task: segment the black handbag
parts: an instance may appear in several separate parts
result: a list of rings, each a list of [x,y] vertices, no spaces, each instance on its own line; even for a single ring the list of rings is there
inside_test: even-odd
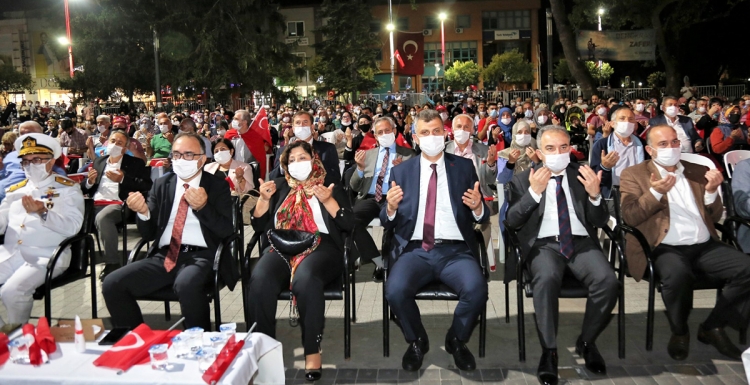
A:
[[[272,248],[278,252],[289,257],[297,256],[313,246],[316,240],[316,234],[297,230],[277,229],[270,229],[267,233],[268,240]]]

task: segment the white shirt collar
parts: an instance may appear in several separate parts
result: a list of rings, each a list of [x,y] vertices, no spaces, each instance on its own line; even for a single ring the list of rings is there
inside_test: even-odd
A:
[[[682,175],[684,170],[684,166],[679,161],[676,166],[676,170],[673,172],[668,171],[660,165],[654,161],[653,163],[656,167],[662,177],[662,178],[671,173],[672,174],[677,176],[678,175]]]

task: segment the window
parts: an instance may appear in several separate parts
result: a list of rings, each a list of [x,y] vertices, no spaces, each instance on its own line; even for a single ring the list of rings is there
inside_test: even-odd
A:
[[[454,61],[471,61],[478,62],[477,49],[477,41],[466,41],[464,42],[446,42],[445,45],[446,60],[445,61],[446,65]],[[430,65],[441,62],[441,47],[439,42],[435,43],[425,43],[425,64]]]
[[[432,92],[436,91],[441,88],[440,83],[442,82],[437,77],[433,76],[422,76],[422,91],[425,92]]]
[[[485,30],[495,30],[518,29],[530,29],[530,10],[518,10],[516,11],[486,11],[482,13],[482,28]]]
[[[300,37],[304,36],[304,22],[299,21],[301,22],[288,22],[287,24],[288,36],[293,37]]]
[[[425,18],[425,22],[424,29],[437,29],[440,25],[438,20],[436,16],[426,16]]]
[[[371,21],[370,24],[370,32],[373,33],[380,33],[382,29],[382,23],[379,21]]]
[[[412,81],[412,77],[411,76],[407,76],[401,75],[398,82],[399,84],[399,91],[404,91],[413,89]]]
[[[295,52],[294,55],[295,55],[302,58],[306,58],[306,53],[304,52]]]
[[[408,17],[401,17],[397,19],[396,24],[396,29],[399,31],[408,31],[409,29],[409,21]]]
[[[459,28],[470,28],[470,15],[458,15],[456,18],[456,27]]]

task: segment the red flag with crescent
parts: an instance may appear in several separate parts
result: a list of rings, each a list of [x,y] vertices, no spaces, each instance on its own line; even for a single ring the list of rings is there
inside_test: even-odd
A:
[[[144,322],[126,335],[96,359],[93,363],[96,366],[122,370],[125,371],[129,370],[132,366],[149,362],[149,355],[148,350],[152,345],[159,344],[168,343],[173,336],[179,334],[178,330],[167,331],[155,330],[150,329]]]
[[[397,43],[395,48],[403,62],[403,66],[398,69],[398,74],[409,75],[422,75],[424,72],[424,37],[421,32],[417,33],[413,33],[397,32]]]
[[[228,130],[224,137],[226,139],[231,140],[239,136],[243,141],[252,154],[256,161],[258,162],[260,175],[254,176],[255,179],[260,178],[265,178],[266,162],[266,144],[269,149],[273,147],[270,134],[270,128],[265,108],[261,108],[250,125],[248,131],[244,134],[240,134],[237,130],[233,129]]]
[[[399,64],[399,68],[401,68],[405,66],[405,64],[402,57],[401,56],[398,49],[396,49],[394,53],[394,56],[396,60]]]

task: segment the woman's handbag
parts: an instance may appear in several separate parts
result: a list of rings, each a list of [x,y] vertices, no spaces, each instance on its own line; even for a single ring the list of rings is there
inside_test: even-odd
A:
[[[315,244],[316,234],[297,230],[275,229],[270,229],[267,233],[268,240],[272,248],[281,254],[291,257],[298,255],[310,248]]]

